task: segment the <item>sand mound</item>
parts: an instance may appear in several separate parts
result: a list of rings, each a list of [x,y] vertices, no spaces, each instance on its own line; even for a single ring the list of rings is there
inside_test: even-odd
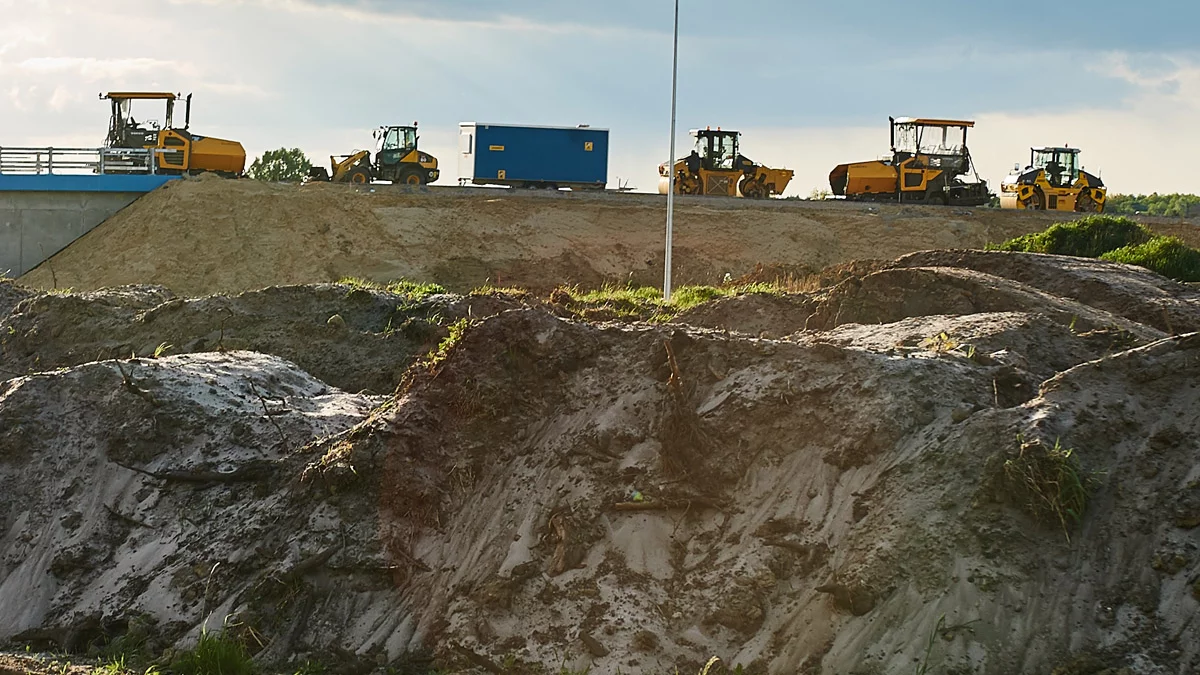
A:
[[[312,286],[267,288],[230,297],[178,298],[162,287],[127,287],[80,294],[46,294],[24,301],[0,326],[8,335],[0,341],[0,360],[11,375],[72,366],[100,359],[213,351],[248,350],[275,355],[293,362],[321,380],[348,391],[392,392],[414,358],[425,355],[447,335],[447,325],[467,316],[486,316],[519,304],[509,299],[442,295],[416,300],[391,292],[328,284]]]
[[[924,662],[933,672],[1048,673],[1062,663],[1087,663],[1140,675],[1192,672],[1200,668],[1200,469],[1193,440],[1200,431],[1200,335],[1174,336],[1078,300],[944,261],[936,266],[874,268],[809,297],[721,301],[694,316],[723,328],[569,321],[541,308],[495,308],[457,337],[442,359],[407,372],[405,388],[392,398],[344,394],[276,357],[240,351],[88,363],[0,383],[0,482],[16,487],[0,494],[0,641],[80,651],[149,629],[152,652],[187,646],[204,624],[217,631],[225,620],[264,664],[318,662],[347,671],[405,667],[418,654],[450,672],[528,672],[565,667],[594,674],[692,672],[713,654],[754,674],[910,672]],[[394,309],[386,296],[362,297],[358,315],[320,287],[272,290],[235,299],[262,314],[281,301],[310,322],[335,306],[364,335]],[[153,312],[152,324],[189,311],[155,289],[126,289],[120,302],[101,294],[81,298],[73,316]],[[1144,282],[1131,269],[1113,265],[1113,288]],[[790,331],[770,313],[806,317],[808,330]],[[1164,285],[1165,298],[1194,303]]]
[[[1035,254],[1016,255],[998,251],[925,251],[902,257],[894,264],[904,267],[946,266],[980,271],[1014,280],[1052,294],[1081,302],[1170,333],[1186,333],[1200,330],[1200,292],[1195,285],[1182,284],[1140,267],[1120,265],[1120,273],[1115,273],[1116,264],[1093,259]]]
[[[334,281],[348,275],[383,281],[405,278],[437,282],[462,293],[484,284],[517,285],[544,294],[559,284],[660,283],[663,253],[664,205],[661,196],[551,194],[475,189],[412,189],[390,186],[367,188],[328,184],[274,185],[250,181],[178,181],[145,196],[22,278],[22,282],[44,289],[56,285],[83,290],[130,284],[161,284],[184,296],[243,291],[270,286]],[[796,276],[859,258],[891,258],[922,249],[976,247],[1042,229],[1064,216],[1036,212],[790,201],[749,202],[740,200],[688,198],[679,200],[674,258],[676,283],[712,283],[753,272],[758,267]]]

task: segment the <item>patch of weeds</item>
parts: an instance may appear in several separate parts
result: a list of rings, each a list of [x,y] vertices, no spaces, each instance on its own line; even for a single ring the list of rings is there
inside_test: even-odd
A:
[[[337,285],[348,286],[356,290],[375,290],[379,291],[384,290],[384,285],[364,278],[347,276],[339,279],[334,283]]]
[[[158,359],[166,355],[168,351],[174,348],[174,346],[166,342],[161,342],[155,349],[151,358]]]
[[[472,290],[469,294],[471,296],[489,296],[498,295],[511,296],[517,298],[524,298],[530,295],[529,290],[518,287],[505,287],[488,284]]]
[[[761,283],[750,283],[722,286],[682,286],[674,289],[670,302],[663,302],[661,288],[646,286],[619,286],[607,285],[595,290],[581,291],[575,287],[560,287],[550,294],[550,302],[562,306],[580,318],[598,320],[628,320],[658,323],[669,321],[681,312],[720,298],[751,294],[764,294],[781,295],[786,293],[785,289],[777,284]]]
[[[205,630],[201,634],[199,641],[194,649],[179,654],[171,664],[170,670],[181,675],[254,675],[256,668],[246,647],[242,642],[224,632],[215,635]]]
[[[1140,266],[1172,279],[1184,282],[1200,282],[1200,250],[1188,246],[1182,241],[1174,237],[1155,237],[1144,243],[1122,247],[1100,255],[1101,260]]]
[[[73,287],[69,287],[59,288],[56,287],[45,291],[48,295],[65,296],[73,293]]]
[[[404,279],[395,280],[385,284],[358,277],[344,277],[335,282],[335,284],[350,287],[350,290],[387,292],[403,296],[409,301],[419,300],[432,295],[445,293],[446,289],[439,284],[428,282],[420,282]]]
[[[969,359],[974,359],[976,353],[976,349],[975,345],[962,343],[944,331],[932,337],[927,338],[920,343],[920,347],[928,350],[935,354],[941,355],[956,352],[960,352]]]
[[[446,360],[451,352],[461,341],[467,330],[477,322],[467,318],[461,318],[448,326],[448,334],[439,344],[435,350],[431,351],[426,360],[428,367],[434,367]]]
[[[407,300],[411,301],[420,300],[432,295],[443,294],[447,292],[445,288],[439,284],[428,282],[418,282],[404,279],[400,279],[389,283],[384,287],[386,291],[399,295],[403,295]]]
[[[1021,443],[1017,456],[1007,459],[1003,466],[1004,475],[1026,500],[1026,508],[1037,520],[1058,523],[1069,541],[1071,528],[1079,524],[1084,513],[1094,481],[1093,477],[1085,473],[1071,448],[1063,448],[1057,439],[1053,447],[1048,447],[1039,442]]]

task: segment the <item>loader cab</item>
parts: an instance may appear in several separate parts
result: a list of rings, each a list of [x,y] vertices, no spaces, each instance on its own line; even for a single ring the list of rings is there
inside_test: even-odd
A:
[[[395,151],[416,149],[418,140],[416,126],[390,126],[388,127],[380,127],[375,133],[377,141],[377,151]]]
[[[157,147],[160,134],[167,130],[186,135],[190,120],[191,94],[185,98],[186,111],[184,127],[175,130],[173,117],[175,104],[180,96],[167,92],[110,92],[101,95],[101,99],[110,100],[111,112],[108,131],[104,146],[110,148],[142,148]],[[161,102],[166,105],[160,122],[156,117],[151,104],[141,102]],[[142,117],[141,121],[137,120],[135,114]]]
[[[1079,168],[1078,157],[1080,150],[1076,148],[1062,147],[1042,147],[1031,149],[1030,168],[1034,170],[1044,170],[1048,182],[1055,187],[1067,187],[1072,185],[1078,176]]]
[[[734,131],[724,131],[719,129],[694,130],[692,134],[696,139],[694,152],[699,156],[701,168],[710,171],[734,171],[737,167],[737,160],[739,156],[739,140],[740,132]]]
[[[891,142],[894,165],[898,166],[911,159],[913,168],[942,170],[954,175],[965,173],[971,169],[967,145],[967,130],[975,125],[973,121],[932,119],[926,118],[889,118],[891,125]]]

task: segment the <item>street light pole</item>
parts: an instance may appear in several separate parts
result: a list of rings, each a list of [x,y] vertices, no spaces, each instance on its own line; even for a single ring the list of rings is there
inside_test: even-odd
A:
[[[668,159],[669,176],[667,198],[666,238],[665,244],[663,294],[664,302],[669,302],[671,298],[672,284],[671,274],[672,270],[673,222],[673,215],[675,192],[675,172],[677,97],[678,63],[679,21],[679,0],[675,0],[671,108],[670,141],[670,155]]]

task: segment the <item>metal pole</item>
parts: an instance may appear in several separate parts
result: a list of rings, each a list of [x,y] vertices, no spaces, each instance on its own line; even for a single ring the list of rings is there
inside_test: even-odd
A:
[[[667,201],[666,239],[665,244],[663,296],[665,303],[671,300],[672,278],[673,215],[675,191],[675,172],[677,97],[679,22],[679,0],[675,0],[671,108],[670,141],[670,155],[668,159],[669,175]]]

